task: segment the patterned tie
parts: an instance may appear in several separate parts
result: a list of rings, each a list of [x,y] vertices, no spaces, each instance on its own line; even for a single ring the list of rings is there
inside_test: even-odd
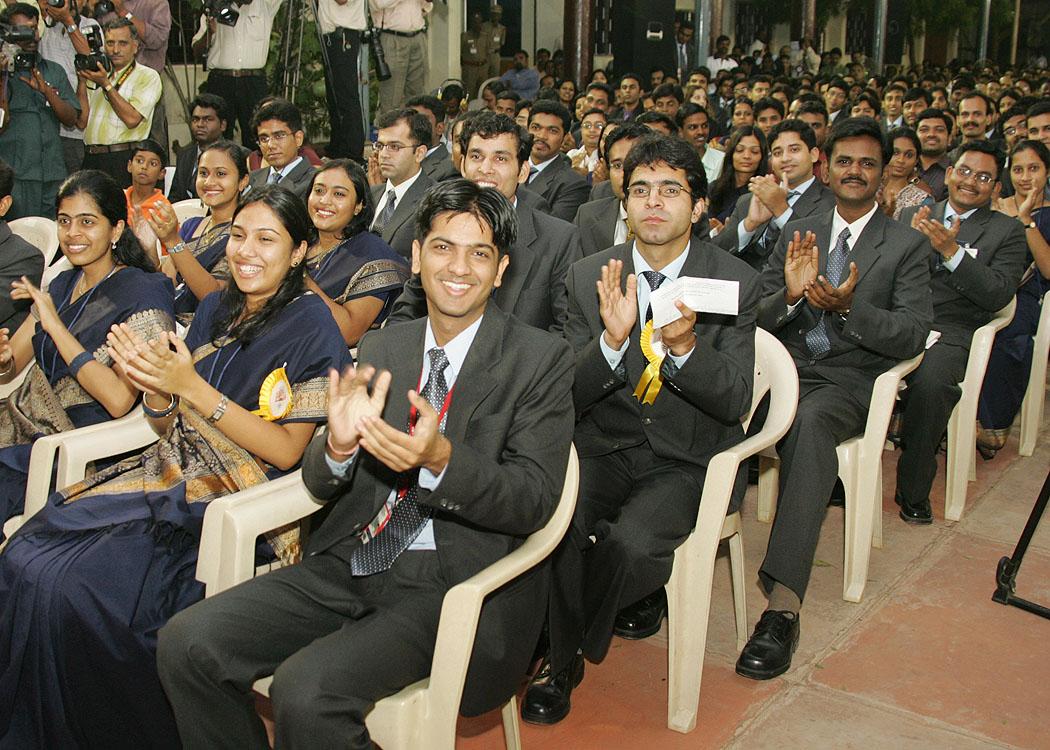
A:
[[[759,244],[764,250],[768,250],[774,247],[780,235],[781,231],[780,227],[773,221],[769,221],[763,234],[759,240]],[[790,191],[786,197],[790,208],[792,199],[799,195],[799,191]]]
[[[394,190],[390,189],[387,194],[387,200],[383,210],[378,219],[373,226],[372,231],[377,234],[381,234],[385,227],[392,217],[396,208],[396,194]]]
[[[351,571],[354,576],[366,576],[388,570],[399,555],[417,538],[431,514],[431,509],[417,502],[419,486],[417,477],[396,503],[385,526],[367,543],[355,549],[351,556]],[[440,415],[448,394],[448,389],[444,372],[450,362],[442,348],[433,348],[428,351],[430,362],[430,373],[421,394]],[[444,434],[447,412],[441,418],[439,429]]]
[[[835,245],[829,254],[825,276],[829,284],[833,286],[838,286],[843,272],[847,264],[848,247],[847,242],[850,236],[850,232],[847,226],[839,235]],[[831,346],[827,331],[826,318],[826,311],[822,311],[817,324],[807,332],[805,337],[807,345],[814,358],[822,358],[830,352]]]
[[[660,272],[652,271],[642,271],[641,274],[645,279],[649,285],[651,292],[656,291],[667,277]],[[651,303],[647,308],[645,322],[648,323],[653,318]]]
[[[270,185],[274,185],[278,183],[281,178],[280,172],[272,168],[268,177],[267,184]]]

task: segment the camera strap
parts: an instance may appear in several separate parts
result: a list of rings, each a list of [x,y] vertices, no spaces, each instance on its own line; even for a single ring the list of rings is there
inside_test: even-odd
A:
[[[138,61],[133,61],[124,71],[113,84],[114,88],[119,92],[122,85],[135,69]]]

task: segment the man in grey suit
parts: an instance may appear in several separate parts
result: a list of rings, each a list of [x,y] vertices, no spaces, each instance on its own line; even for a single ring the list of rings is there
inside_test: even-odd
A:
[[[569,267],[582,257],[578,231],[574,225],[543,213],[532,205],[538,197],[519,187],[528,174],[528,156],[531,146],[531,137],[508,116],[485,111],[465,124],[460,136],[463,153],[463,176],[483,187],[497,188],[514,206],[518,221],[518,237],[511,251],[512,259],[492,299],[500,308],[534,327],[557,332],[563,328],[568,306],[565,280]],[[413,276],[406,284],[388,319],[389,323],[421,317],[426,314],[425,299],[419,277]]]
[[[276,184],[291,191],[305,201],[315,170],[308,160],[298,153],[305,138],[300,110],[291,102],[281,99],[276,99],[261,107],[253,116],[252,124],[262,154],[269,166],[251,172],[249,179],[249,190],[257,190],[269,184]]]
[[[831,130],[825,145],[836,208],[787,223],[762,273],[763,295],[758,314],[759,325],[777,335],[794,357],[801,391],[795,421],[777,447],[781,462],[777,510],[759,577],[770,602],[736,663],[737,674],[754,679],[770,679],[788,670],[799,638],[799,613],[809,580],[819,534],[838,471],[836,444],[863,432],[875,378],[894,365],[921,352],[932,320],[929,286],[928,245],[922,235],[880,212],[875,196],[891,152],[877,122],[869,118],[845,118]]]
[[[605,163],[609,177],[607,183],[611,186],[612,195],[592,200],[582,205],[577,212],[574,222],[580,229],[581,243],[584,256],[589,256],[627,241],[629,232],[623,189],[623,164],[632,146],[640,139],[652,133],[645,125],[629,122],[614,129],[606,139],[602,158]]]
[[[421,164],[422,171],[434,182],[460,177],[452,162],[450,152],[445,146],[444,139],[446,116],[446,109],[441,100],[432,95],[419,95],[409,99],[404,105],[425,116],[431,124],[432,135],[428,150]]]
[[[929,494],[936,472],[936,454],[953,408],[961,395],[958,385],[964,378],[973,332],[1013,299],[1023,271],[1027,249],[1024,226],[1014,218],[989,208],[1003,168],[1004,156],[996,145],[984,139],[960,145],[954,165],[947,168],[945,179],[949,199],[930,207],[915,207],[904,210],[900,219],[927,236],[926,249],[930,264],[934,314],[933,327],[941,336],[926,352],[921,365],[908,377],[901,437],[902,452],[897,467],[897,499],[902,520],[915,524],[932,523]]]
[[[835,197],[814,174],[814,165],[820,161],[813,128],[799,120],[784,120],[771,130],[769,141],[771,175],[752,177],[749,187],[750,192],[739,198],[723,229],[713,240],[716,245],[740,257],[758,271],[762,270],[785,225],[790,221],[829,211],[835,204]]]
[[[373,147],[378,153],[379,172],[386,181],[371,188],[376,208],[371,230],[382,237],[392,248],[406,258],[410,258],[415,234],[414,215],[424,194],[435,183],[420,169],[432,139],[430,123],[426,117],[412,109],[407,108],[384,113],[377,118],[377,139]]]
[[[314,497],[332,507],[308,540],[302,562],[262,576],[189,608],[172,619],[159,635],[158,666],[177,718],[181,741],[186,748],[268,748],[267,735],[250,696],[255,677],[274,673],[272,692],[277,747],[373,747],[364,720],[376,701],[429,674],[443,598],[449,589],[520,547],[525,537],[546,525],[557,504],[572,440],[571,349],[561,338],[523,324],[488,302],[506,267],[516,222],[511,206],[498,192],[456,179],[437,186],[419,205],[420,239],[413,246],[413,269],[422,276],[427,297],[428,317],[367,334],[360,344],[358,369],[331,376],[328,431],[307,446],[302,478]],[[524,675],[541,626],[547,590],[547,567],[543,564],[489,598],[483,606],[461,708],[468,715],[492,709],[511,697]]]
[[[566,221],[572,222],[579,207],[589,199],[590,187],[585,178],[572,169],[571,162],[561,151],[562,144],[571,124],[571,116],[567,109],[558,102],[543,100],[534,102],[529,112],[528,130],[533,139],[533,146],[529,162],[530,172],[527,185],[544,197],[551,207],[551,215]]]
[[[569,713],[571,691],[583,676],[583,656],[595,663],[603,660],[622,619],[632,623],[640,610],[655,613],[647,633],[631,627],[628,637],[644,637],[658,631],[666,605],[662,588],[670,576],[674,552],[694,527],[708,463],[714,455],[745,438],[740,421],[751,407],[754,363],[755,312],[760,295],[759,276],[745,264],[692,235],[692,227],[705,209],[706,177],[699,156],[685,141],[649,135],[634,145],[623,168],[628,216],[636,230],[636,239],[588,257],[573,266],[569,275],[570,311],[565,333],[576,353],[574,396],[578,421],[574,439],[580,458],[580,492],[572,528],[554,558],[549,627],[550,651],[546,664],[527,691],[521,715],[530,722],[552,725]],[[738,282],[738,315],[699,314],[679,302],[679,318],[659,328],[660,349],[649,348],[655,332],[649,304],[655,290],[682,277],[712,278]],[[746,488],[746,470],[737,475],[731,507],[738,508]]]
[[[5,328],[12,337],[28,315],[32,304],[30,299],[16,300],[11,299],[11,283],[25,276],[35,285],[39,286],[44,268],[44,257],[41,251],[22,238],[12,232],[7,222],[2,218],[9,211],[13,201],[14,170],[0,159],[0,328]]]

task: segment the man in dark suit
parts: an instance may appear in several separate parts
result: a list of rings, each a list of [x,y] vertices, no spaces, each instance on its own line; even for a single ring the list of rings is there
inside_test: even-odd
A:
[[[161,632],[157,662],[186,748],[268,748],[266,732],[250,698],[252,681],[260,674],[275,674],[271,690],[278,747],[372,747],[364,719],[376,701],[428,675],[443,598],[447,590],[509,554],[549,520],[557,504],[572,436],[571,349],[562,339],[523,324],[487,303],[505,269],[516,223],[511,207],[499,193],[458,179],[438,185],[419,205],[420,240],[413,247],[413,269],[423,277],[429,316],[368,334],[361,342],[358,370],[331,376],[328,433],[314,439],[304,455],[303,480],[315,498],[332,505],[330,513],[309,539],[302,562],[251,581],[181,612]],[[482,612],[461,710],[473,714],[498,706],[513,694],[527,667],[541,625],[547,588],[544,565],[487,599]]]
[[[835,209],[787,223],[762,273],[763,296],[758,315],[759,325],[777,335],[794,357],[801,391],[795,421],[778,446],[781,463],[777,510],[759,577],[770,602],[736,663],[737,674],[754,679],[770,679],[788,670],[799,638],[799,613],[809,580],[820,530],[837,475],[836,444],[863,432],[875,378],[894,365],[921,352],[933,319],[929,291],[928,245],[921,234],[885,216],[874,199],[891,152],[877,122],[869,118],[847,118],[833,128],[824,146],[829,157],[829,182],[836,199]]]
[[[928,239],[926,246],[930,266],[934,316],[933,329],[941,333],[938,341],[928,348],[919,367],[908,377],[901,437],[902,452],[897,467],[897,502],[901,506],[900,517],[908,523],[927,524],[932,522],[929,494],[936,472],[936,454],[953,408],[961,395],[958,385],[964,378],[973,332],[1013,299],[1024,268],[1027,247],[1024,226],[1015,219],[989,208],[1003,167],[1004,155],[994,143],[982,140],[961,144],[954,164],[945,172],[949,199],[932,207],[912,207],[902,213],[901,221],[921,231]]]
[[[627,123],[614,129],[606,139],[602,158],[605,163],[609,177],[607,181],[613,191],[611,196],[591,200],[580,207],[573,222],[580,228],[581,244],[584,256],[589,256],[627,241],[629,232],[626,209],[623,200],[623,164],[632,146],[640,139],[651,133],[645,125],[634,123]]]
[[[560,332],[563,328],[567,310],[566,277],[570,265],[582,257],[578,231],[573,225],[545,214],[529,204],[543,200],[519,186],[527,176],[531,137],[507,115],[484,112],[468,122],[461,132],[463,176],[483,187],[496,187],[514,206],[518,221],[518,237],[510,253],[513,258],[492,300],[503,310],[514,314],[519,320],[542,329]],[[419,277],[413,276],[406,284],[388,319],[390,323],[426,316],[426,301]]]
[[[585,178],[572,169],[571,162],[560,150],[571,123],[571,116],[567,109],[558,102],[544,100],[534,102],[529,112],[528,130],[533,139],[533,147],[529,162],[530,170],[528,184],[531,189],[542,195],[552,208],[551,215],[568,222],[572,221],[580,205],[588,200],[590,187]]]
[[[44,268],[44,257],[41,251],[22,238],[12,232],[8,223],[2,218],[10,209],[13,202],[14,172],[8,164],[0,160],[0,328],[5,328],[12,337],[28,315],[32,304],[30,299],[15,300],[11,299],[11,283],[25,276],[35,285],[39,286]]]
[[[410,258],[415,234],[414,215],[424,194],[434,183],[420,168],[433,136],[428,118],[412,109],[400,109],[381,114],[377,120],[377,139],[374,147],[378,154],[379,172],[386,181],[372,187],[372,194],[376,204],[375,217],[370,228],[405,258]]]
[[[170,202],[198,198],[195,185],[198,160],[204,147],[216,141],[222,137],[230,117],[229,108],[225,100],[215,94],[201,93],[191,103],[190,129],[192,142],[176,152],[176,167],[167,197]]]
[[[431,124],[432,136],[427,152],[421,164],[422,171],[434,182],[438,182],[459,177],[459,174],[452,163],[450,151],[445,147],[444,138],[446,109],[441,100],[431,95],[418,95],[408,100],[405,105],[426,117]]]
[[[276,99],[260,107],[253,116],[253,127],[262,154],[269,166],[252,171],[249,178],[249,190],[257,190],[269,184],[276,184],[289,190],[305,201],[315,170],[308,160],[298,154],[305,137],[300,110],[291,102],[281,99]]]
[[[583,656],[594,663],[604,660],[614,631],[641,638],[656,632],[666,607],[662,588],[670,576],[674,550],[685,540],[695,523],[708,462],[715,454],[745,438],[740,419],[750,410],[753,384],[755,313],[760,294],[759,277],[747,265],[692,236],[692,225],[705,210],[706,178],[699,156],[685,141],[649,135],[633,147],[623,168],[627,209],[636,238],[575,263],[569,274],[570,312],[565,334],[576,352],[574,396],[578,421],[574,439],[581,459],[580,492],[573,525],[554,558],[549,627],[550,651],[547,663],[527,691],[521,715],[530,722],[552,724],[569,712],[571,689],[582,678]],[[681,277],[720,279],[738,283],[738,315],[699,314],[679,302],[679,318],[659,328],[661,349],[650,349],[654,323],[648,312],[654,290]],[[746,488],[746,472],[739,473],[731,506],[738,507]],[[638,616],[648,614],[649,630],[634,627]]]
[[[813,169],[819,158],[814,131],[808,124],[799,120],[785,120],[772,129],[769,140],[771,174],[752,178],[749,187],[750,192],[739,198],[723,229],[713,240],[716,245],[740,257],[758,271],[762,270],[785,225],[790,221],[829,211],[835,204],[835,195],[814,177]]]

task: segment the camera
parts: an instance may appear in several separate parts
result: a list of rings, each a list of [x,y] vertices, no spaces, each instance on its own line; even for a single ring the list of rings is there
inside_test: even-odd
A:
[[[366,12],[367,27],[362,37],[362,41],[369,44],[374,58],[376,77],[379,81],[385,81],[391,78],[392,74],[388,64],[385,59],[385,52],[382,46],[380,36],[380,32],[373,25],[370,17]]]
[[[112,72],[112,63],[109,58],[104,52],[104,40],[101,32],[98,27],[91,27],[83,32],[92,51],[87,54],[77,53],[74,57],[74,66],[76,70],[96,71],[100,64],[107,73]]]
[[[22,52],[15,55],[13,63],[13,71],[16,73],[31,72],[39,63],[39,55],[36,53],[28,53]]]
[[[240,14],[238,7],[245,5],[250,4],[251,0],[205,0],[204,9],[206,15],[210,18],[214,18],[218,23],[229,26],[234,26],[237,22]]]
[[[112,0],[98,0],[95,4],[93,10],[93,14],[95,18],[99,18],[107,14],[115,12],[115,7]]]
[[[46,4],[51,7],[56,8],[61,8],[65,6],[65,0],[46,0]]]
[[[29,26],[17,26],[0,23],[0,40],[13,45],[18,45],[22,43],[29,43],[36,40],[35,29]]]

